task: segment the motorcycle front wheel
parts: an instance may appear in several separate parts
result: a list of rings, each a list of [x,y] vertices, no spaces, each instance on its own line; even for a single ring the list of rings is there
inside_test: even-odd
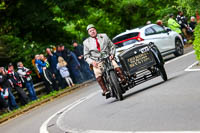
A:
[[[123,97],[121,87],[120,87],[118,79],[116,73],[114,71],[110,71],[110,77],[113,87],[114,87],[113,90],[115,94],[116,99],[121,101],[122,99],[123,101]]]

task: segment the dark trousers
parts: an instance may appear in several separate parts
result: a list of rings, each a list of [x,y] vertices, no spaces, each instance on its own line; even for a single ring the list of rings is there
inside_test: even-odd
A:
[[[21,87],[17,86],[15,86],[14,89],[16,90],[19,97],[22,105],[24,105],[28,103],[29,99],[25,92]]]
[[[8,104],[10,109],[13,110],[18,108],[18,106],[15,99],[14,95],[12,93],[10,88],[8,88],[9,95],[8,98]]]
[[[84,61],[85,62],[81,61],[83,62],[80,61],[81,69],[80,69],[83,74],[84,80],[88,80],[96,77],[94,75],[92,72],[89,68],[89,65]]]
[[[8,103],[7,102],[5,98],[4,100],[4,98],[0,93],[0,109],[7,108],[8,107]]]
[[[46,78],[49,78],[45,76],[44,73],[41,73],[40,75],[45,85],[45,87],[47,94],[48,94],[54,90],[58,90],[58,86],[56,82],[56,80],[51,80]],[[52,88],[53,88],[53,89],[52,90]]]
[[[69,64],[68,67],[70,74],[70,76],[75,83],[79,83],[78,84],[83,82],[83,75],[81,73],[80,69],[76,68],[76,66],[72,65]]]
[[[34,89],[33,82],[31,81],[27,81],[26,83],[26,87],[29,93],[30,97],[30,98],[32,101],[37,99],[37,97]]]

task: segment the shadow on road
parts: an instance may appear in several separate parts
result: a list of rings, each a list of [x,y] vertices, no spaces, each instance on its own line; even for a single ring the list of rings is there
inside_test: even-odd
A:
[[[158,83],[157,83],[150,86],[144,88],[136,91],[132,93],[125,95],[124,96],[124,100],[131,96],[135,95],[142,92],[152,88],[158,86],[163,83],[165,82],[163,81]],[[133,87],[132,89],[134,89]]]
[[[151,89],[164,83],[166,83],[180,76],[175,76],[173,77],[172,77],[165,82],[166,81],[162,81],[157,83],[144,88],[131,93],[126,95],[124,95],[124,100],[132,96],[147,90]],[[134,89],[133,87],[132,89]]]

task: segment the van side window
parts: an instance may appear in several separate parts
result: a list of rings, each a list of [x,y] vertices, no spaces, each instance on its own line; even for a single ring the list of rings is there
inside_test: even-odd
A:
[[[146,29],[145,30],[145,34],[146,36],[150,35],[155,34],[155,31],[150,27]]]
[[[152,26],[152,27],[156,32],[156,34],[163,33],[165,33],[166,32],[164,28],[160,26],[156,25]]]

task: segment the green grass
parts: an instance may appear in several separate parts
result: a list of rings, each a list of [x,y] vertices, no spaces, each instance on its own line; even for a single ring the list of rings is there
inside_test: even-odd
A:
[[[1,115],[0,114],[0,119],[2,119],[6,117],[10,116],[17,112],[23,111],[24,109],[28,109],[30,107],[34,104],[39,103],[45,100],[46,99],[51,98],[52,96],[52,98],[58,95],[58,94],[62,94],[60,93],[64,92],[70,88],[68,86],[67,88],[59,90],[60,91],[54,91],[48,94],[42,95],[41,96],[41,97],[34,101],[32,101],[27,104],[23,106],[21,106],[17,109],[14,110],[10,112],[5,113]]]

